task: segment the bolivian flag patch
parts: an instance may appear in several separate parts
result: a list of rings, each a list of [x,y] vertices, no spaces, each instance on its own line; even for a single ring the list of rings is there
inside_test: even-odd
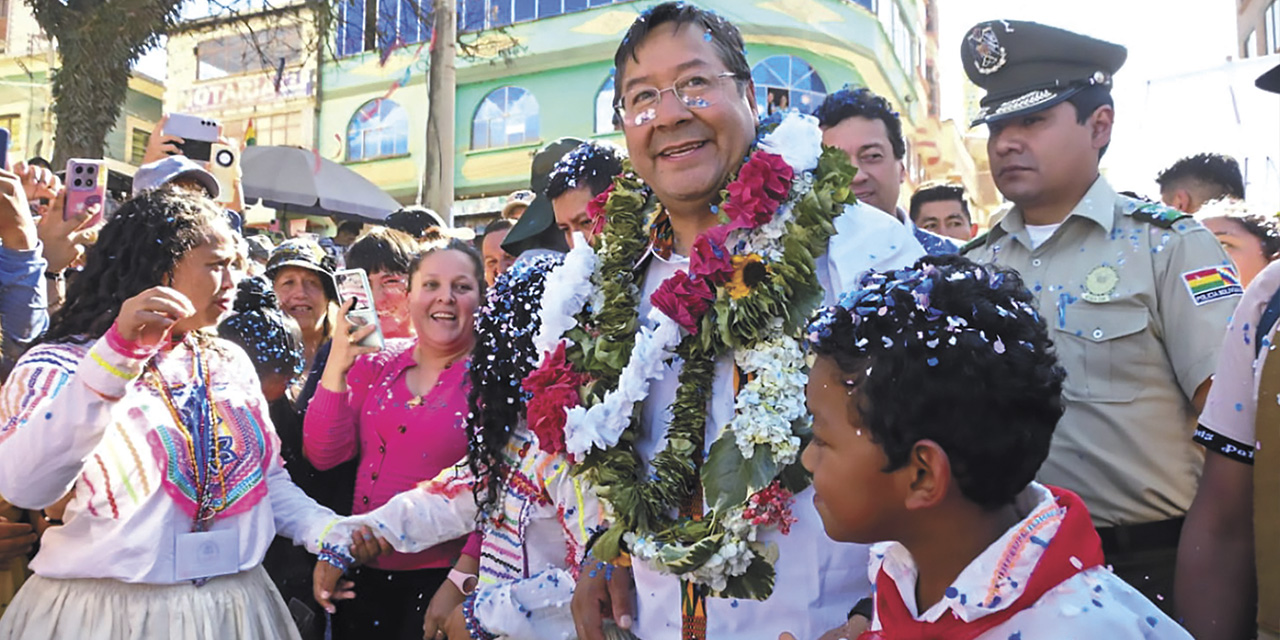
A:
[[[1243,294],[1243,289],[1235,268],[1231,266],[1217,266],[1200,269],[1182,274],[1183,280],[1192,299],[1197,306],[1222,298]]]

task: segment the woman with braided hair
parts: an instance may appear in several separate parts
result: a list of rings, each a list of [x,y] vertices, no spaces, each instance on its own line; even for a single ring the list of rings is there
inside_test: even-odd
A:
[[[335,539],[347,538],[351,527],[366,525],[382,534],[398,551],[413,552],[480,527],[483,534],[478,582],[458,584],[466,598],[441,628],[428,619],[426,638],[463,637],[563,638],[574,635],[568,604],[579,571],[599,571],[599,567],[583,566],[586,543],[602,528],[603,516],[591,490],[572,474],[566,456],[545,452],[525,419],[530,395],[520,384],[538,365],[533,339],[541,324],[539,313],[548,273],[563,260],[559,255],[541,255],[521,260],[497,278],[476,318],[476,346],[472,355],[468,455],[464,461],[411,490],[403,492],[378,509],[336,526],[329,534]],[[327,605],[350,594],[335,590],[340,572],[327,563],[316,563],[316,599]]]
[[[0,623],[0,638],[33,640],[74,635],[92,640],[140,639],[299,638],[288,612],[260,563],[277,532],[344,566],[353,562],[345,543],[321,549],[317,541],[336,517],[293,484],[277,455],[278,444],[252,362],[242,351],[208,331],[233,305],[234,234],[223,212],[203,197],[160,188],[127,201],[103,229],[44,342],[24,355],[0,398],[0,492],[17,505],[36,510],[72,491],[63,526],[49,530],[31,567],[36,575],[23,587]]]

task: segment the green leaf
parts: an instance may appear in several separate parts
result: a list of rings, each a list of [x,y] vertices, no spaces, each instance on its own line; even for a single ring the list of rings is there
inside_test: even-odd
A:
[[[723,513],[746,500],[748,495],[766,487],[777,475],[778,467],[767,444],[756,444],[751,460],[744,459],[731,430],[725,430],[712,446],[702,474],[706,502],[718,513]]]
[[[705,564],[720,547],[724,534],[720,533],[703,538],[696,543],[690,546],[666,545],[659,552],[660,561],[673,573],[682,574],[691,572]]]
[[[622,537],[625,531],[623,527],[615,524],[597,539],[590,551],[592,556],[599,560],[606,561],[611,561],[619,556]]]
[[[743,575],[729,578],[726,587],[723,591],[713,594],[717,597],[756,600],[766,600],[771,594],[774,586],[776,574],[774,568],[769,562],[757,555]]]

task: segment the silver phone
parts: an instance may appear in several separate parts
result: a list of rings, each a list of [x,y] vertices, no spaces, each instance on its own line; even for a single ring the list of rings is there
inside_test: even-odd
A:
[[[348,322],[357,327],[363,327],[371,324],[376,327],[375,331],[358,343],[362,346],[369,346],[381,349],[385,348],[385,341],[376,309],[374,304],[372,291],[365,269],[345,269],[334,273],[340,303],[345,305],[348,299],[356,300],[346,315]]]

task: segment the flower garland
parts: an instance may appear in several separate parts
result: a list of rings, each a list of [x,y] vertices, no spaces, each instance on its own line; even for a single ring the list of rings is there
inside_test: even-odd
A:
[[[614,525],[594,545],[593,556],[611,560],[625,540],[636,559],[710,587],[717,596],[764,599],[773,591],[775,550],[756,540],[761,525],[789,530],[791,496],[808,482],[795,461],[810,426],[803,405],[804,353],[797,335],[824,295],[814,266],[834,231],[833,221],[853,199],[849,187],[855,170],[844,153],[822,147],[815,119],[793,112],[765,124],[744,165],[721,193],[720,224],[701,234],[693,242],[688,273],[679,272],[662,282],[651,297],[650,326],[642,327],[638,316],[640,294],[635,267],[646,249],[647,227],[659,205],[628,163],[612,187],[588,208],[602,229],[591,257],[584,251],[581,264],[596,263],[589,275],[566,262],[549,281],[563,288],[543,316],[542,364],[525,382],[526,392],[553,391],[564,413],[564,447],[610,509]],[[634,447],[638,405],[648,394],[649,385],[674,356],[683,362],[664,449],[646,466]],[[700,472],[696,459],[702,455],[716,357],[731,351],[745,381],[735,400],[735,415],[711,447]],[[701,519],[671,516],[700,490],[710,510]],[[577,398],[562,392],[566,385],[579,387]]]

